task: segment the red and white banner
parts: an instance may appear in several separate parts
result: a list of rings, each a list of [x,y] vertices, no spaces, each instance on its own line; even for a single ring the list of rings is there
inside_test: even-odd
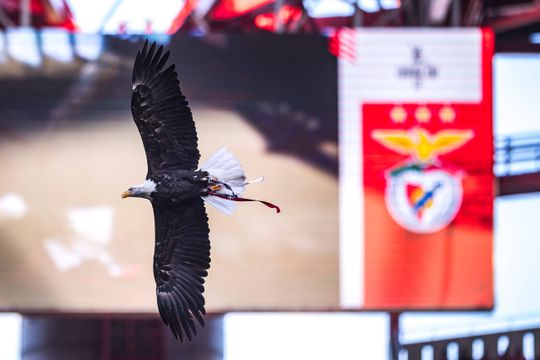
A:
[[[493,33],[484,29],[380,29],[341,32],[333,49],[339,55],[340,149],[340,199],[341,221],[340,262],[340,301],[343,308],[384,309],[490,309],[493,305],[492,246],[493,230],[493,196],[492,75]]]

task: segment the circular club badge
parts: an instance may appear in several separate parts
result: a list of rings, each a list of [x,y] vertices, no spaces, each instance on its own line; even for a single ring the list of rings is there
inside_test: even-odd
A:
[[[436,232],[444,228],[454,219],[460,208],[463,194],[461,180],[459,176],[439,168],[433,169],[407,169],[388,177],[385,195],[385,202],[391,217],[402,227],[412,232],[424,234]]]

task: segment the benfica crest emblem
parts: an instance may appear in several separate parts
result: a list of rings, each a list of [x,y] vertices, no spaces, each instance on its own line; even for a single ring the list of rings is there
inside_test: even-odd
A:
[[[418,233],[430,233],[440,230],[450,223],[456,215],[461,204],[463,194],[460,175],[450,172],[445,169],[432,166],[422,167],[416,164],[411,164],[402,169],[389,172],[385,196],[386,205],[392,218],[405,229]]]
[[[371,137],[385,147],[399,154],[406,155],[406,160],[394,166],[386,171],[386,179],[385,202],[389,213],[395,222],[407,230],[417,233],[432,233],[442,229],[452,222],[459,210],[463,199],[462,178],[465,172],[454,168],[449,164],[445,164],[439,159],[439,155],[447,154],[459,148],[474,137],[474,132],[470,130],[457,130],[447,129],[432,133],[420,126],[415,126],[407,130],[376,130],[372,131]]]

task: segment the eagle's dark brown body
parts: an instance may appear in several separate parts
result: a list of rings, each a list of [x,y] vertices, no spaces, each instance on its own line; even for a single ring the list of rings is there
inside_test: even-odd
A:
[[[150,176],[149,179],[156,183],[156,191],[151,195],[153,201],[158,201],[163,202],[164,205],[171,201],[171,205],[179,204],[183,201],[190,199],[201,197],[206,195],[209,182],[208,177],[208,173],[200,170],[195,171],[189,170],[175,170],[168,173],[159,174]]]

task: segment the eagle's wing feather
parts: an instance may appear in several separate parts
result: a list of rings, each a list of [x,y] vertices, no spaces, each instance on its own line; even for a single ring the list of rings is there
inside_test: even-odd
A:
[[[200,156],[197,146],[197,135],[191,111],[185,98],[180,89],[174,65],[164,68],[169,55],[168,50],[164,55],[162,45],[157,50],[154,42],[149,48],[147,40],[142,50],[138,52],[133,68],[131,109],[133,117],[142,138],[146,154],[149,174],[155,173],[165,169],[175,169],[196,170]]]
[[[210,265],[210,248],[208,220],[202,198],[196,198],[174,206],[153,203],[155,223],[156,240],[154,258],[154,276],[156,283],[157,302],[159,311],[164,323],[170,326],[174,335],[182,341],[192,338],[197,332],[195,320],[202,326],[204,326],[205,303],[203,295],[204,289],[204,278]]]

